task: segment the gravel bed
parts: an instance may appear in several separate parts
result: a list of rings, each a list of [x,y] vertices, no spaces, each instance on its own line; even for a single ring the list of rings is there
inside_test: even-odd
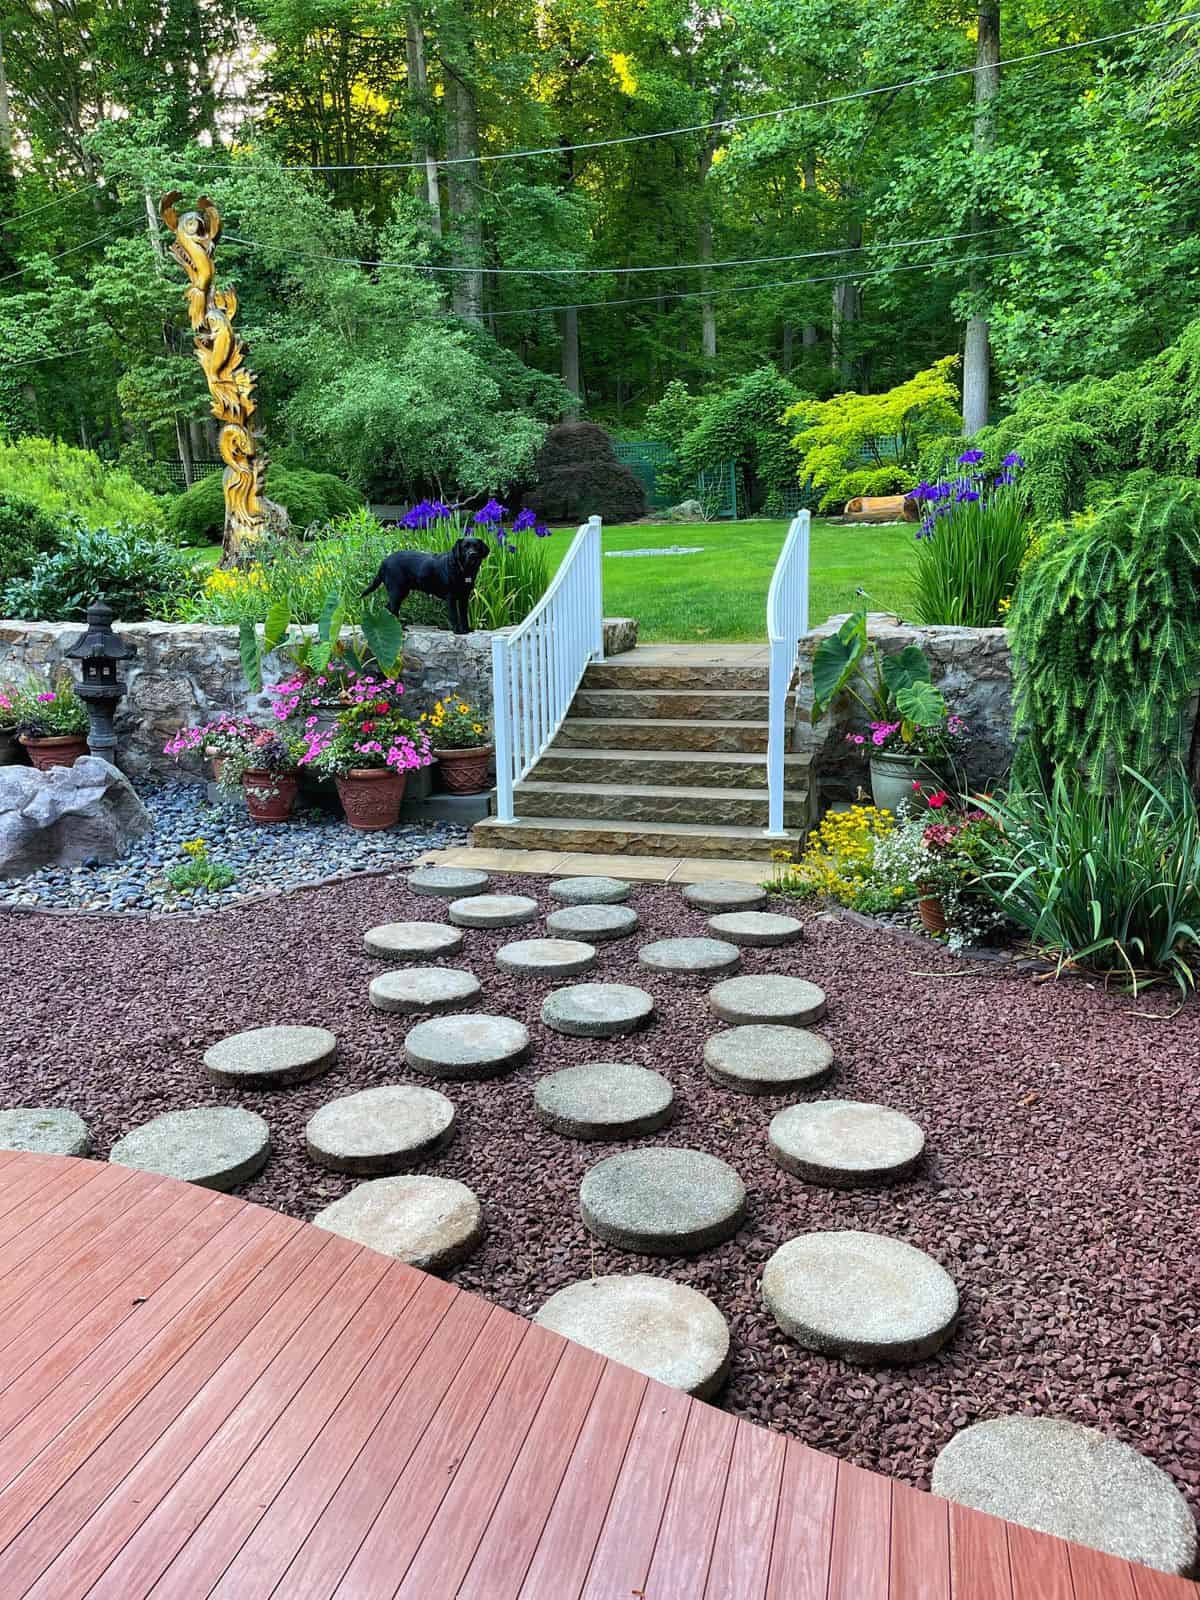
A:
[[[1077,980],[1055,984],[917,949],[885,932],[818,915],[798,947],[745,952],[746,971],[799,974],[827,990],[830,1016],[815,1027],[833,1043],[840,1066],[818,1097],[879,1101],[913,1117],[927,1134],[926,1158],[911,1176],[886,1190],[837,1191],[807,1186],[774,1165],[765,1136],[773,1113],[801,1095],[746,1097],[716,1087],[701,1069],[702,1044],[714,1029],[705,979],[661,979],[637,964],[637,940],[604,946],[596,978],[649,986],[659,1003],[656,1021],[616,1045],[555,1035],[539,1019],[548,984],[498,972],[493,955],[510,933],[471,930],[453,966],[477,972],[485,984],[480,1009],[521,1019],[532,1034],[532,1058],[501,1078],[442,1085],[459,1112],[459,1133],[446,1150],[415,1169],[467,1183],[481,1198],[487,1229],[482,1247],[449,1275],[458,1283],[527,1316],[564,1285],[595,1274],[653,1272],[706,1293],[731,1323],[732,1375],[717,1403],[857,1463],[927,1487],[936,1452],[968,1423],[1026,1408],[1106,1429],[1158,1462],[1200,1511],[1200,1420],[1197,1416],[1200,1196],[1195,1174],[1200,1137],[1200,1009],[1193,1000],[1178,1015],[1167,991],[1130,999]],[[426,1082],[395,1064],[407,1021],[372,1009],[367,988],[379,965],[362,950],[363,929],[391,920],[428,918],[434,906],[393,876],[340,883],[175,924],[170,921],[0,916],[0,961],[11,999],[0,1011],[1,1104],[70,1106],[91,1124],[98,1157],[133,1126],[174,1107],[245,1104],[269,1120],[275,1149],[264,1171],[238,1192],[306,1219],[350,1190],[355,1180],[320,1170],[305,1157],[304,1124],[320,1105],[370,1085]],[[944,1265],[961,1292],[962,1324],[942,1353],[904,1368],[866,1369],[802,1350],[782,1336],[759,1299],[762,1265],[788,1237],[822,1229],[865,1229],[904,1239]],[[636,1143],[705,1149],[735,1167],[748,1188],[749,1214],[734,1238],[691,1259],[663,1260],[611,1249],[588,1236],[579,1217],[578,1185],[590,1165]],[[550,1071],[595,1060],[630,1060],[665,1074],[676,1091],[674,1122],[642,1141],[578,1143],[541,1128],[532,1111],[532,1084]],[[235,1093],[208,1082],[200,1058],[224,1034],[273,1022],[328,1026],[339,1036],[339,1060],[325,1077],[286,1089]],[[705,933],[706,915],[668,888],[638,886],[631,897],[649,938]],[[549,910],[544,880],[497,880],[497,892],[534,892]]]
[[[18,880],[0,879],[0,908],[144,912],[170,912],[220,908],[270,890],[283,890],[352,872],[375,872],[416,859],[428,851],[466,843],[467,830],[442,822],[403,825],[394,831],[359,832],[326,813],[316,810],[299,813],[287,824],[260,825],[251,821],[241,805],[208,803],[205,786],[178,783],[140,787],[139,795],[155,820],[155,832],[138,841],[119,863],[45,870]],[[175,893],[163,877],[166,868],[186,862],[180,845],[199,836],[205,839],[211,860],[228,864],[237,872],[236,880],[222,892]]]

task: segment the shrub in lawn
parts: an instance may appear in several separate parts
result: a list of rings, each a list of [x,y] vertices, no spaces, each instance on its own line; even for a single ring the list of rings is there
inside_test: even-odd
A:
[[[313,525],[322,525],[351,511],[362,502],[358,492],[331,474],[276,467],[269,472],[267,492],[270,498],[286,507],[294,531],[301,536]],[[181,544],[197,546],[221,542],[224,528],[224,500],[221,474],[213,474],[200,479],[168,504],[167,526]]]
[[[55,550],[70,524],[66,517],[41,510],[33,501],[6,492],[0,494],[0,578],[11,580],[27,574],[39,555]]]
[[[645,491],[628,467],[617,460],[607,432],[592,423],[568,421],[549,429],[535,460],[535,486],[524,496],[525,504],[540,521],[580,522],[594,514],[611,523],[635,521],[646,513]]]
[[[924,511],[918,534],[913,582],[914,618],[922,624],[982,627],[997,625],[1013,593],[1032,537],[1021,481],[1022,458],[1015,453],[1005,458],[996,474],[985,474],[979,470],[983,452],[969,450],[958,457],[955,477],[935,483],[922,482],[912,493]]]
[[[125,523],[144,526],[161,525],[162,503],[124,471],[103,462],[91,451],[78,449],[48,438],[28,436],[9,442],[0,440],[0,481],[6,493],[34,505],[47,515],[76,518],[96,528]]]
[[[64,621],[84,618],[87,607],[102,596],[120,620],[131,621],[172,616],[191,582],[176,549],[154,529],[120,525],[110,529],[77,526],[67,532],[54,552],[39,556],[27,574],[10,582],[0,594],[0,610],[7,616],[29,620]]]
[[[988,831],[988,855],[981,867],[981,883],[1009,918],[1027,933],[1032,943],[1057,961],[1123,979],[1133,987],[1168,977],[1184,992],[1194,987],[1200,963],[1200,819],[1192,790],[1180,768],[1159,786],[1126,767],[1109,790],[1099,790],[1062,771],[1049,784],[1039,783],[1014,791],[1006,801],[982,800],[980,804],[999,826]]]

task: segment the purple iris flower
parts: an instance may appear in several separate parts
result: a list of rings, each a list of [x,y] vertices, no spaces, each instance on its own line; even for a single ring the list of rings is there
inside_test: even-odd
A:
[[[980,498],[978,491],[967,488],[961,488],[956,495],[956,503],[973,502],[977,502]]]
[[[512,528],[513,533],[519,533],[534,528],[537,522],[535,514],[530,509],[526,508],[519,512],[513,521]]]
[[[506,508],[495,499],[491,498],[474,514],[473,521],[476,525],[490,525],[502,522],[507,513]]]
[[[968,450],[962,454],[957,458],[958,464],[967,466],[976,465],[984,460],[984,452],[981,450]]]
[[[1002,459],[1001,466],[1004,469],[1020,469],[1024,468],[1026,464],[1023,458],[1017,452],[1011,452]]]

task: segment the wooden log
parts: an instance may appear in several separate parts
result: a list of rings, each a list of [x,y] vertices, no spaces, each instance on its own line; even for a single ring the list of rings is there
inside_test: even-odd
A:
[[[916,503],[909,495],[898,494],[889,496],[871,497],[858,496],[847,502],[844,515],[847,520],[874,523],[918,520],[919,514]]]

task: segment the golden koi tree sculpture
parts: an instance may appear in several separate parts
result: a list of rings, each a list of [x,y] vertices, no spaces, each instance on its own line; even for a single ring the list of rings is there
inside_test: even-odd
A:
[[[225,465],[223,484],[225,507],[222,567],[248,560],[248,548],[272,527],[286,522],[286,512],[263,495],[267,458],[260,445],[254,375],[245,364],[247,348],[232,326],[238,304],[235,290],[214,288],[214,248],[221,234],[221,217],[209,198],[200,196],[194,210],[180,214],[176,206],[181,194],[174,190],[160,199],[160,215],[174,237],[169,250],[190,281],[185,294],[198,357],[210,390],[213,414],[221,424],[218,448]]]

